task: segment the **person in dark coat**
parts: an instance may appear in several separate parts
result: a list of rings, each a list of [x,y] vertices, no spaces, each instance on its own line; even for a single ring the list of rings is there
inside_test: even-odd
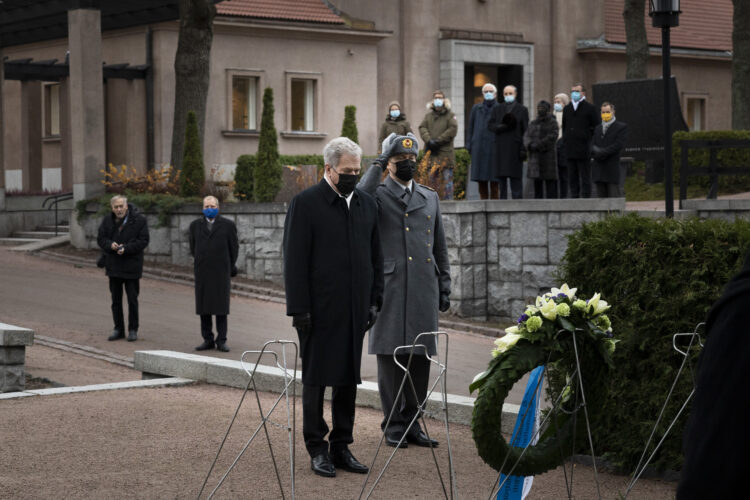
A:
[[[615,119],[615,106],[607,101],[600,106],[602,122],[595,128],[592,144],[592,179],[595,185],[597,197],[601,198],[625,196],[621,192],[620,181],[621,177],[620,156],[625,146],[627,135],[627,125]]]
[[[396,399],[405,372],[395,364],[393,353],[396,347],[412,344],[420,333],[437,331],[438,327],[438,310],[447,311],[450,305],[450,269],[438,195],[435,191],[412,180],[415,171],[418,146],[415,135],[394,136],[387,139],[381,155],[374,161],[357,187],[374,195],[378,205],[380,237],[384,259],[385,287],[383,307],[378,321],[369,333],[369,353],[377,356],[378,384],[384,418],[381,424],[387,445],[405,447],[409,442],[418,446],[437,446],[438,442],[429,438],[416,420],[401,441],[408,426],[419,414],[419,404],[426,398],[429,380],[430,362],[424,355],[424,349],[419,350],[413,357],[409,369],[414,386],[406,384],[400,397]],[[427,346],[430,356],[436,353],[435,342],[421,339]],[[408,351],[397,356],[403,367],[408,365]],[[384,182],[380,182],[383,171],[388,173]]]
[[[497,104],[497,89],[493,84],[487,83],[482,88],[484,100],[474,105],[471,110],[467,132],[466,148],[471,155],[471,172],[470,179],[478,184],[480,199],[498,199],[499,191],[498,179],[494,177],[495,155],[495,134],[488,129],[488,123],[493,109]]]
[[[562,124],[563,108],[571,101],[566,93],[560,93],[555,95],[553,102],[554,114],[559,127],[558,138],[556,145],[558,178],[559,198],[567,198],[568,192],[568,174],[566,154],[562,137]]]
[[[524,136],[524,145],[528,151],[528,162],[527,177],[534,180],[534,192],[537,199],[544,198],[546,193],[546,198],[557,198],[557,179],[556,150],[555,146],[558,136],[558,125],[555,117],[551,113],[551,106],[549,102],[542,100],[537,105],[537,118],[531,122]]]
[[[599,124],[600,118],[595,106],[586,101],[584,88],[582,84],[578,83],[571,87],[571,102],[564,107],[562,123],[566,157],[567,161],[571,198],[591,198],[591,144],[595,127]]]
[[[316,474],[326,477],[334,477],[337,468],[364,474],[369,470],[354,458],[348,447],[352,443],[357,384],[361,383],[360,372],[362,348],[365,333],[375,321],[383,300],[383,259],[379,240],[377,204],[371,196],[355,188],[360,170],[362,149],[348,138],[341,137],[333,140],[324,148],[325,174],[321,182],[296,195],[290,203],[285,220],[283,246],[287,315],[291,316],[299,337],[302,361],[303,405],[303,433],[306,447],[311,457],[311,468]],[[332,386],[332,432],[323,418],[323,399],[326,386]]]
[[[455,165],[455,158],[454,141],[458,128],[457,118],[453,112],[451,102],[441,90],[434,90],[433,95],[433,100],[426,104],[427,112],[418,129],[425,146],[425,153],[430,152],[428,169],[430,173],[428,182],[440,192],[443,199],[453,199],[453,172]]]
[[[526,151],[523,145],[522,138],[528,126],[529,118],[527,107],[516,101],[517,93],[516,86],[508,85],[503,89],[504,101],[493,108],[488,125],[488,129],[495,133],[495,170],[494,175],[500,180],[500,199],[508,199],[508,182],[510,182],[510,188],[513,199],[520,199],[523,195],[523,186],[522,179],[523,162],[526,158]]]
[[[399,135],[405,135],[412,132],[411,126],[401,108],[399,101],[393,101],[389,104],[388,113],[380,129],[378,142],[379,152],[382,142],[392,133]]]
[[[230,300],[231,280],[237,273],[236,263],[239,247],[236,227],[233,221],[219,215],[219,202],[214,196],[206,196],[203,201],[203,216],[193,221],[189,228],[190,251],[194,261],[196,315],[200,315],[203,343],[195,348],[199,351],[216,348],[223,352],[228,352],[227,339],[228,317],[230,310]],[[215,316],[216,332],[216,340],[212,331],[212,316]]]
[[[750,406],[745,399],[750,382],[750,371],[747,366],[747,361],[750,357],[750,336],[746,333],[750,319],[750,252],[740,272],[728,283],[719,299],[712,307],[708,315],[705,328],[706,338],[698,363],[694,397],[682,441],[684,459],[677,491],[677,500],[690,500],[740,498],[747,489],[747,475],[750,465],[748,454],[750,447],[750,435],[744,430],[750,420]]]
[[[102,259],[109,281],[112,303],[111,307],[114,325],[113,331],[107,340],[114,341],[125,337],[124,318],[122,302],[124,286],[128,304],[128,341],[136,341],[139,327],[139,312],[138,307],[139,281],[142,275],[144,252],[149,242],[149,233],[146,219],[134,205],[128,203],[126,197],[117,195],[110,200],[112,213],[104,217],[99,227],[97,242],[102,251]]]

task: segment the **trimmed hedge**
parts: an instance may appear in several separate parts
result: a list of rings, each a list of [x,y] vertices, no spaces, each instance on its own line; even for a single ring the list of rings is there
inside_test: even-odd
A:
[[[341,136],[346,137],[356,143],[359,143],[358,138],[358,131],[356,121],[356,106],[352,105],[346,105],[345,108],[345,116],[344,120],[342,124]]]
[[[182,197],[198,196],[203,188],[205,183],[205,172],[203,158],[200,141],[196,113],[190,110],[187,115],[184,150],[183,153],[182,168],[180,176],[180,193]]]
[[[686,140],[750,140],[750,130],[729,130],[727,131],[707,131],[693,132],[679,131],[674,133],[672,137],[673,143],[673,161],[674,183],[679,189],[681,161],[681,141]],[[719,166],[745,166],[750,167],[750,148],[734,149],[729,148],[718,151],[717,160]],[[750,190],[750,176],[738,176],[720,175],[718,184],[719,190],[729,190],[733,192]],[[691,149],[688,153],[688,160],[691,167],[709,167],[709,149]],[[710,185],[710,178],[706,176],[689,176],[687,185],[696,185],[708,189]]]
[[[234,178],[235,184],[234,189],[234,193],[238,200],[249,201],[253,200],[254,176],[254,170],[256,163],[256,155],[242,155],[237,158]]]
[[[283,173],[282,166],[279,160],[278,139],[274,123],[274,115],[273,92],[272,88],[267,87],[264,92],[260,133],[256,163],[253,169],[253,199],[257,202],[271,202],[281,189],[283,183],[282,178]]]
[[[672,348],[672,335],[679,332],[692,332],[698,323],[704,321],[711,306],[729,280],[740,268],[750,245],[750,222],[739,220],[733,223],[716,220],[683,220],[642,218],[634,214],[585,225],[571,237],[559,271],[560,281],[578,288],[578,295],[586,297],[598,291],[612,306],[609,313],[616,339],[620,339],[615,352],[615,369],[610,379],[590,382],[608,384],[610,396],[602,408],[594,409],[594,443],[596,454],[603,454],[616,465],[632,471],[641,454],[683,358]],[[689,412],[687,408],[652,462],[658,469],[680,470],[682,462],[681,447],[683,430]],[[693,388],[690,371],[684,371],[663,417],[656,435],[658,441]],[[552,377],[549,382],[559,392],[561,379]]]

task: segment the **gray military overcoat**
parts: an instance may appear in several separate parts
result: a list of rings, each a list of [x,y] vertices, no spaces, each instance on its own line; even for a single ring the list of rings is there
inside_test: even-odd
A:
[[[438,309],[440,292],[449,294],[451,283],[447,251],[437,192],[413,181],[414,192],[407,205],[403,198],[404,190],[389,176],[381,184],[382,170],[377,164],[372,164],[358,185],[359,189],[374,195],[379,209],[379,230],[384,262],[385,287],[382,310],[374,326],[369,333],[369,353],[392,355],[395,347],[412,344],[418,333],[436,331],[438,326]],[[435,346],[433,341],[428,347],[428,352],[435,355]]]

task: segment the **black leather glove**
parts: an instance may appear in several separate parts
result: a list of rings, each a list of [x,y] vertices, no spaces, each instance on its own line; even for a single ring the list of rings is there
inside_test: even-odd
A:
[[[310,333],[312,325],[310,313],[304,313],[300,314],[293,315],[293,320],[292,325],[297,331],[301,335],[305,335]]]
[[[364,331],[366,331],[370,330],[370,329],[375,323],[377,319],[378,315],[378,310],[377,306],[372,305],[374,306],[370,306],[368,316],[368,321]]]
[[[234,265],[233,265],[230,272],[230,277],[233,277],[237,276],[238,272],[238,268]]]
[[[441,293],[439,299],[439,311],[444,312],[448,311],[449,307],[450,309],[450,304],[449,295],[445,293]]]
[[[515,128],[517,121],[516,116],[511,113],[507,113],[503,116],[502,121],[502,123],[508,126],[509,130]]]
[[[437,141],[433,139],[429,140],[426,146],[427,149],[434,152],[435,151],[439,149],[439,145]]]

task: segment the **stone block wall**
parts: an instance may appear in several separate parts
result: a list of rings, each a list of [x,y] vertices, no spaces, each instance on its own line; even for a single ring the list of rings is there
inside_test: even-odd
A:
[[[7,392],[23,391],[25,387],[25,347],[33,344],[34,332],[31,330],[10,325],[4,323],[0,323],[0,393]]]

